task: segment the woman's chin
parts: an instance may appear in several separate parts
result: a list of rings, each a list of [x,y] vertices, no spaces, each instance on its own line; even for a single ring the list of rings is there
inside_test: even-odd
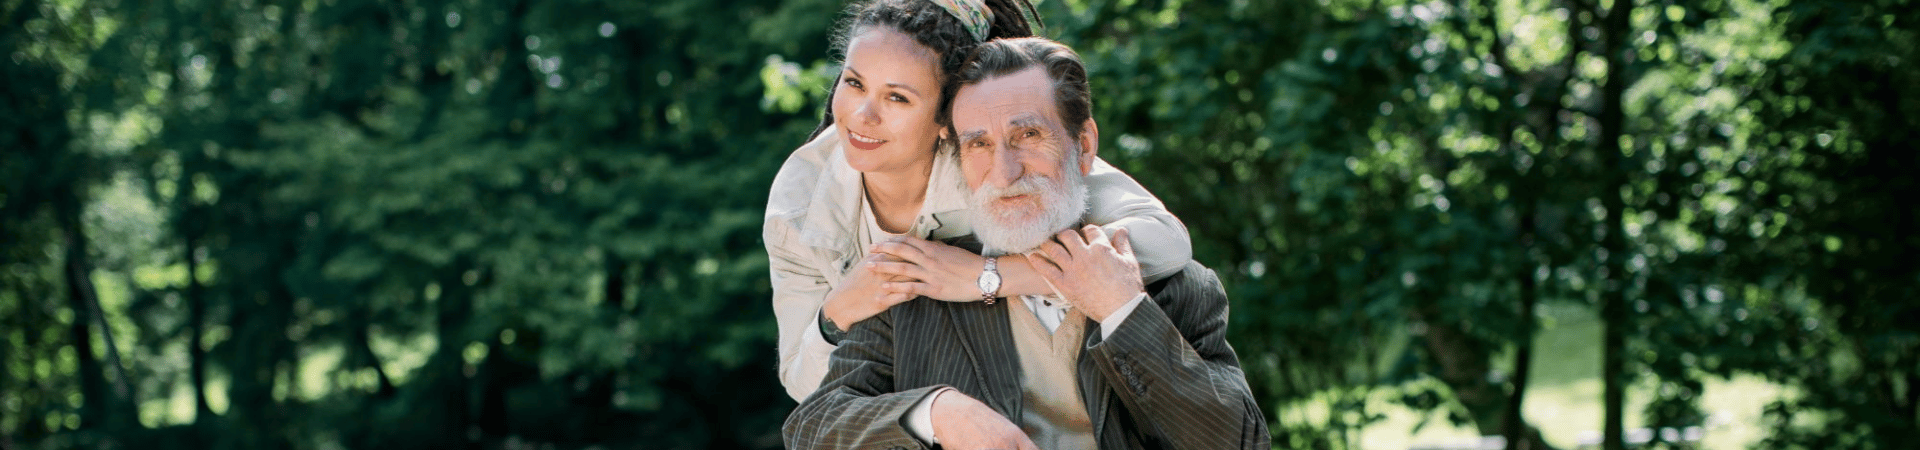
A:
[[[845,161],[848,166],[859,172],[864,173],[872,172],[878,169],[880,165],[870,158],[866,158],[850,153],[846,155]]]

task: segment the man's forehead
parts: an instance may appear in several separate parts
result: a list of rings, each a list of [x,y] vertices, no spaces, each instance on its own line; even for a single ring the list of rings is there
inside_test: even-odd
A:
[[[1035,66],[1009,75],[990,78],[979,83],[962,87],[955,97],[954,104],[956,122],[964,121],[973,126],[985,126],[1046,119],[1053,119],[1055,115],[1051,81],[1042,67]]]

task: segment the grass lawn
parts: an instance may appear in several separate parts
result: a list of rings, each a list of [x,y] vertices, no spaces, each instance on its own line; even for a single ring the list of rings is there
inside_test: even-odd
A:
[[[1523,412],[1529,422],[1540,429],[1549,444],[1562,449],[1576,448],[1584,441],[1597,442],[1602,423],[1601,327],[1594,310],[1582,305],[1542,305],[1544,331],[1536,338],[1531,380]],[[1764,405],[1788,393],[1787,389],[1755,377],[1743,376],[1730,379],[1709,378],[1704,380],[1705,392],[1700,404],[1709,417],[1701,444],[1704,449],[1748,449],[1764,435],[1761,418]],[[1414,430],[1422,413],[1393,404],[1383,393],[1370,401],[1369,409],[1385,412],[1386,420],[1364,430],[1359,443],[1365,449],[1404,449],[1412,447],[1467,446],[1479,438],[1471,428],[1453,428],[1443,416],[1437,415],[1418,431]],[[1640,412],[1651,398],[1652,384],[1633,385],[1627,392],[1626,425],[1629,429],[1641,426]],[[1500,356],[1501,361],[1510,361],[1511,356]]]

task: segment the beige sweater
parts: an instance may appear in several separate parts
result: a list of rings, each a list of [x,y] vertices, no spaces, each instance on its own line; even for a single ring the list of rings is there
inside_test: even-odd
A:
[[[1023,431],[1042,449],[1095,449],[1096,445],[1089,416],[1078,387],[1077,362],[1088,320],[1076,309],[1070,309],[1055,331],[1050,333],[1029,308],[1009,305],[1012,332],[1022,368],[1023,407],[1018,422]]]

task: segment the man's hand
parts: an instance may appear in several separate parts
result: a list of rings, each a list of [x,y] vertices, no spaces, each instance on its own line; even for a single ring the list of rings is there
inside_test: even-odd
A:
[[[924,296],[943,301],[958,302],[979,301],[983,298],[976,282],[983,269],[985,258],[963,249],[937,242],[905,236],[898,236],[873,245],[870,253],[890,256],[898,261],[873,264],[869,267],[874,273],[893,280],[880,285],[884,291],[909,296]]]
[[[935,436],[943,449],[955,450],[990,449],[1013,450],[1039,450],[1036,444],[1020,430],[1018,426],[987,405],[972,397],[958,391],[950,390],[938,395],[931,407],[931,418]]]
[[[1103,229],[1095,225],[1087,225],[1080,229],[1063,231],[1028,255],[1033,267],[1054,290],[1090,318],[1102,322],[1112,313],[1145,291],[1140,270],[1124,228],[1116,231],[1110,241]]]

